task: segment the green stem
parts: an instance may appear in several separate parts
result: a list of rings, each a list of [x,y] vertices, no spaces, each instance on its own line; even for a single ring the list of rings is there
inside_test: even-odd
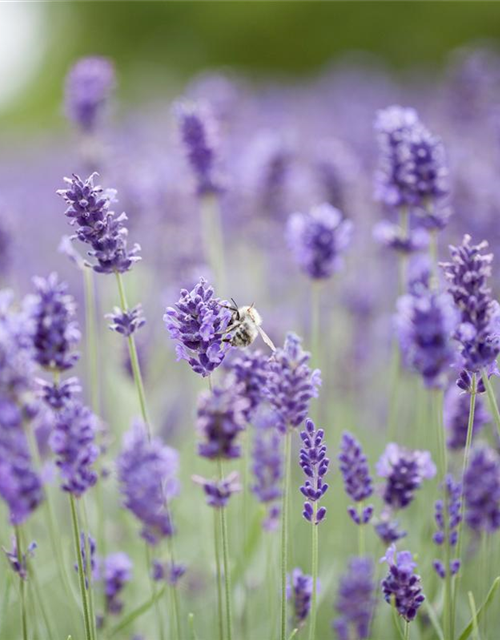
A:
[[[232,640],[232,619],[231,596],[231,580],[229,562],[229,550],[227,524],[225,507],[219,508],[220,514],[221,528],[222,538],[223,560],[225,596],[226,614],[226,624],[228,640]],[[224,477],[222,459],[218,458],[219,479],[222,481]]]
[[[363,557],[365,553],[364,527],[364,524],[357,525],[358,533],[358,553],[359,557]],[[361,501],[358,506],[358,515],[361,523],[362,522],[361,518],[363,510],[363,501]]]
[[[313,582],[312,589],[312,598],[310,616],[309,640],[315,640],[317,607],[317,590],[318,568],[318,525],[316,524],[317,506],[317,502],[314,502],[313,507],[312,539],[312,578]]]
[[[242,435],[243,456],[242,463],[243,464],[242,475],[243,494],[242,499],[242,534],[241,536],[242,544],[241,553],[245,554],[248,536],[248,508],[249,508],[248,476],[250,461],[250,441],[249,424]],[[246,578],[245,569],[243,569],[242,576],[244,601],[247,605],[243,607],[242,616],[242,634],[243,640],[246,640],[248,635],[248,605],[250,595],[249,592]]]
[[[449,496],[446,488],[445,481],[447,470],[447,456],[446,445],[444,435],[444,428],[442,419],[443,413],[443,392],[438,390],[435,394],[436,426],[439,444],[440,462],[442,483],[444,495],[443,499],[444,511],[444,534],[445,538],[444,545],[445,585],[444,620],[444,636],[445,640],[453,640],[454,634],[453,603],[452,588],[452,578],[450,570],[451,554],[449,524]]]
[[[91,555],[89,541],[89,527],[86,506],[84,497],[82,497],[81,502],[83,517],[83,522],[85,529],[84,540],[85,556],[87,561],[84,569],[86,574],[87,594],[89,609],[89,616],[91,627],[91,631],[93,640],[96,640],[97,633],[96,630],[96,619],[94,605],[91,560]]]
[[[477,389],[477,383],[476,374],[473,372],[470,395],[469,415],[467,433],[462,469],[462,497],[460,509],[460,519],[457,528],[457,534],[458,538],[457,545],[457,560],[461,561],[463,530],[463,524],[465,508],[465,504],[463,494],[463,483],[468,465],[468,461],[472,442],[474,419]],[[460,579],[462,571],[459,571],[454,578],[453,603],[452,618],[452,624],[454,624],[456,615],[456,609]]]
[[[20,591],[21,613],[21,620],[22,632],[23,640],[27,640],[28,636],[27,623],[26,607],[25,588],[25,583],[24,579],[20,575]],[[17,525],[15,528],[15,535],[17,551],[17,555],[19,566],[22,566],[22,556],[21,541],[20,530]]]
[[[287,622],[287,582],[288,548],[288,513],[289,491],[291,464],[291,429],[287,427],[285,435],[285,471],[283,492],[282,499],[282,525],[281,548],[281,634],[280,636],[281,640],[286,640]]]
[[[172,588],[173,604],[174,620],[175,638],[181,638],[182,634],[180,608],[178,593],[176,585],[172,585],[171,590]],[[175,565],[175,554],[173,536],[168,536],[167,541],[171,564],[173,568]],[[166,508],[168,508],[165,501]]]
[[[491,412],[493,416],[499,434],[500,436],[500,412],[498,406],[493,388],[486,372],[483,368],[482,374],[482,378],[487,394]]]
[[[129,351],[133,375],[138,395],[142,418],[145,424],[148,436],[151,441],[151,428],[147,408],[144,388],[136,346],[133,334],[128,337]],[[116,276],[117,280],[120,299],[120,305],[123,312],[128,311],[128,305],[124,286],[123,279],[120,273],[116,272]]]
[[[405,621],[404,626],[404,638],[405,640],[409,640],[410,638],[410,625],[408,621]]]
[[[85,583],[85,576],[83,567],[83,563],[80,545],[81,534],[79,525],[75,498],[72,493],[69,495],[73,530],[75,550],[77,557],[78,571],[80,588],[83,611],[84,618],[85,632],[86,640],[92,640],[92,636],[86,590]]]
[[[220,520],[217,508],[213,509],[214,515],[214,548],[216,568],[217,595],[218,613],[219,640],[224,640],[223,606],[222,603],[222,579],[221,572],[220,549],[220,535],[219,531],[220,527]]]
[[[145,545],[146,555],[146,567],[148,574],[150,578],[151,589],[157,623],[159,636],[158,636],[160,640],[164,640],[164,628],[159,604],[159,600],[157,592],[156,583],[151,576],[150,571],[152,564],[151,550],[147,542]]]
[[[207,195],[202,197],[200,201],[201,215],[201,223],[202,233],[205,244],[205,255],[213,275],[217,288],[224,293],[225,289],[225,275],[224,246],[219,201],[217,195]]]

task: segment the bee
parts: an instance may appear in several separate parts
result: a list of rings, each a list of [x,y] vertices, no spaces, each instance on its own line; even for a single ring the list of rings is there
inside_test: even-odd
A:
[[[233,334],[227,340],[232,346],[240,348],[245,348],[249,346],[254,342],[259,334],[265,343],[272,351],[276,350],[275,346],[269,337],[261,327],[262,319],[254,305],[238,307],[234,299],[231,299],[232,305],[221,305],[232,311],[232,317],[225,333]]]

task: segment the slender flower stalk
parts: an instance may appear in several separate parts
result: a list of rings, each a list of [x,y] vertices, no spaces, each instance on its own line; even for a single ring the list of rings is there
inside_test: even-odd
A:
[[[213,510],[214,518],[214,552],[216,571],[216,577],[218,618],[219,640],[224,640],[224,624],[223,609],[222,586],[222,579],[220,555],[220,517],[216,509]]]
[[[69,496],[75,551],[77,558],[79,582],[81,599],[82,603],[86,640],[93,640],[92,627],[90,617],[89,603],[87,597],[86,580],[81,551],[81,535],[79,523],[75,496],[71,492]]]
[[[28,640],[27,609],[26,611],[25,579],[19,572],[20,584],[21,627],[22,627],[23,640]],[[18,524],[15,528],[15,538],[17,554],[17,559],[20,568],[24,564],[23,560],[21,543],[20,528]]]
[[[500,437],[500,412],[494,391],[487,371],[483,369],[481,374],[484,387],[485,387],[488,398],[490,408],[495,424],[497,428],[498,434]]]
[[[228,536],[226,512],[225,508],[219,509],[220,517],[220,524],[222,541],[223,559],[224,584],[225,594],[226,626],[227,636],[228,640],[232,640],[233,634],[232,623],[231,582],[231,578],[229,562],[229,541]],[[218,464],[219,480],[221,483],[224,479],[224,475],[222,458],[218,457]]]
[[[291,469],[291,431],[288,427],[284,435],[285,443],[284,465],[285,465],[284,486],[282,494],[282,505],[281,509],[282,513],[281,544],[281,619],[280,640],[287,640],[287,578],[288,558],[289,516],[288,512],[289,498],[289,492]]]

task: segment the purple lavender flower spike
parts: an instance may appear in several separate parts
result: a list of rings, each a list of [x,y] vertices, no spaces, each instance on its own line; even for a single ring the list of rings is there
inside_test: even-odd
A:
[[[431,134],[421,122],[415,109],[394,105],[378,112],[375,123],[379,146],[379,166],[376,176],[376,184],[375,195],[377,200],[382,201],[387,207],[397,207],[407,205],[425,208],[428,202],[442,199],[449,194],[448,173],[444,150],[441,140]]]
[[[294,619],[294,624],[299,628],[303,626],[309,614],[312,600],[313,584],[313,580],[312,576],[304,574],[300,568],[295,568],[290,576],[288,576],[287,593],[287,598],[292,600]]]
[[[81,128],[84,132],[92,132],[99,123],[115,85],[115,74],[113,64],[107,58],[95,56],[83,58],[76,62],[67,75],[65,90],[65,109],[67,117]]]
[[[444,402],[444,425],[448,434],[447,445],[450,450],[464,450],[467,436],[470,403],[469,396],[460,391],[458,387],[454,385],[448,389],[445,395]],[[473,441],[477,434],[490,419],[490,417],[484,406],[482,399],[477,395],[475,407],[473,427]]]
[[[451,475],[447,475],[444,482],[444,490],[447,495],[447,509],[445,512],[445,502],[441,499],[436,501],[435,506],[435,521],[438,529],[432,538],[437,545],[443,545],[446,541],[446,528],[448,531],[448,539],[451,547],[457,546],[458,538],[458,528],[462,519],[461,512],[461,501],[462,489],[461,484],[454,481]],[[435,560],[433,566],[440,577],[444,579],[446,575],[446,568],[439,560]],[[449,569],[452,576],[459,570],[460,564],[460,560],[451,560]]]
[[[493,254],[483,254],[488,245],[485,241],[477,245],[471,245],[471,236],[465,235],[461,245],[457,247],[450,247],[451,255],[451,262],[441,264],[448,284],[448,289],[460,314],[460,323],[454,336],[460,344],[460,351],[465,369],[470,372],[477,372],[491,364],[500,352],[500,305],[491,297],[491,290],[487,285],[487,280],[491,275]]]
[[[246,427],[246,412],[250,403],[241,393],[243,386],[235,384],[230,377],[223,386],[216,386],[212,390],[204,392],[200,395],[197,412],[197,426],[198,432],[202,439],[198,446],[198,455],[214,460],[220,458],[226,459],[239,458],[241,454],[241,448],[237,441],[238,436]]]
[[[384,489],[383,499],[386,504],[393,508],[399,509],[407,507],[414,498],[414,493],[421,485],[423,480],[433,478],[436,473],[436,467],[432,461],[430,453],[426,451],[410,450],[405,449],[394,443],[389,443],[377,464],[376,469],[379,476],[387,479]]]
[[[196,180],[197,193],[200,197],[219,193],[222,189],[220,178],[217,174],[216,162],[217,158],[217,140],[216,123],[207,105],[198,103],[183,102],[176,105],[175,109],[180,131],[181,138],[184,146],[189,164]]]
[[[177,451],[165,445],[158,439],[149,441],[143,424],[137,421],[125,436],[122,451],[117,461],[117,467],[120,489],[124,499],[124,506],[133,513],[142,525],[141,535],[151,545],[157,544],[161,538],[173,535],[174,529],[168,506],[171,500],[179,493],[179,483],[177,477],[179,463]]]
[[[11,568],[22,580],[26,580],[28,576],[28,558],[32,558],[34,556],[34,552],[37,547],[37,543],[34,541],[30,543],[25,553],[21,553],[21,559],[19,559],[17,544],[15,536],[12,536],[11,541],[12,547],[10,551],[2,547]]]
[[[49,382],[45,380],[38,380],[42,400],[52,409],[56,411],[61,409],[67,404],[74,400],[76,395],[80,393],[82,389],[78,377],[71,377],[59,382]]]
[[[478,534],[482,532],[492,533],[500,528],[500,458],[496,451],[486,446],[473,450],[464,478],[465,522],[472,531]]]
[[[232,316],[230,311],[222,306],[222,301],[214,296],[214,290],[202,277],[199,282],[191,292],[182,289],[179,301],[172,307],[168,307],[163,318],[171,338],[179,342],[176,348],[178,360],[182,359],[186,360],[194,371],[204,377],[209,376],[222,362],[230,347],[228,336],[226,332]]]
[[[155,581],[166,581],[171,586],[175,587],[186,571],[185,565],[181,564],[164,563],[155,559],[153,562],[152,576]]]
[[[254,479],[251,490],[260,502],[269,505],[268,512],[263,525],[266,530],[272,530],[280,510],[277,505],[271,504],[281,498],[281,482],[283,475],[283,468],[284,464],[282,446],[282,438],[275,428],[275,424],[272,413],[265,413],[261,418],[256,420],[254,441],[252,451],[252,468]],[[272,510],[277,508],[277,513]]]
[[[418,295],[404,295],[398,301],[397,308],[396,325],[403,359],[407,366],[416,371],[421,375],[426,386],[432,388],[439,388],[445,384],[450,367],[456,360],[455,346],[452,337],[458,322],[458,316],[451,298],[448,294],[437,294],[430,291],[425,292],[421,290]]]
[[[110,329],[128,338],[139,329],[146,324],[146,320],[143,316],[142,304],[138,304],[134,308],[124,311],[117,307],[114,308],[113,313],[104,315],[107,319],[111,320]]]
[[[310,400],[318,396],[318,388],[321,383],[320,371],[316,368],[313,372],[308,365],[310,354],[301,348],[301,339],[293,333],[288,333],[283,347],[276,350],[269,362],[267,382],[265,393],[272,407],[276,411],[277,425],[281,431],[285,431],[287,427],[299,427],[308,414]]]
[[[76,319],[76,305],[73,297],[67,293],[67,284],[60,281],[56,273],[52,273],[47,278],[37,277],[33,279],[37,293],[31,298],[31,315],[34,328],[33,342],[35,360],[43,367],[53,371],[64,371],[73,367],[80,356],[73,348],[79,341],[81,336]]]
[[[57,457],[56,464],[60,470],[63,490],[72,494],[76,497],[80,497],[97,482],[97,473],[92,467],[99,454],[99,449],[95,443],[95,439],[98,428],[98,419],[87,407],[76,400],[65,405],[56,415],[53,431],[50,437],[50,446]]]
[[[324,518],[326,514],[326,508],[322,506],[315,511],[313,505],[319,501],[328,489],[328,484],[323,482],[324,477],[328,471],[329,464],[329,460],[326,456],[326,446],[324,443],[324,433],[323,429],[316,430],[312,420],[307,419],[305,425],[307,428],[300,433],[303,445],[300,451],[299,461],[306,478],[305,483],[300,488],[301,492],[306,498],[303,514],[304,518],[315,525],[318,525]]]
[[[344,432],[342,436],[339,457],[338,455],[340,470],[343,477],[345,491],[349,497],[357,503],[361,503],[372,495],[373,491],[372,480],[369,469],[367,459],[363,452],[360,444],[353,435],[348,432]],[[359,525],[368,523],[373,513],[373,507],[369,505],[361,510],[361,514],[355,507],[349,507],[348,512],[355,523]]]
[[[268,357],[259,350],[254,351],[237,351],[237,355],[230,358],[228,368],[233,374],[236,381],[241,387],[241,395],[245,397],[248,401],[249,405],[245,412],[247,421],[250,422],[261,404],[265,398],[264,390],[267,378],[267,373]]]
[[[132,562],[127,554],[122,552],[119,552],[108,555],[104,560],[104,587],[106,599],[106,612],[116,615],[120,614],[123,608],[123,603],[119,596],[123,590],[127,582],[131,581],[132,571]]]
[[[374,570],[373,561],[367,557],[354,557],[349,561],[348,570],[340,579],[340,584],[335,608],[339,615],[332,625],[339,640],[350,640],[354,638],[361,640],[369,639],[371,622],[376,604],[375,591]]]
[[[64,178],[69,187],[56,192],[69,204],[64,214],[70,218],[70,223],[77,226],[75,237],[90,246],[89,255],[95,258],[96,263],[91,266],[96,272],[108,274],[123,273],[131,269],[134,263],[141,259],[139,255],[140,247],[136,242],[130,249],[128,245],[128,230],[124,224],[127,219],[126,213],[118,215],[109,209],[114,200],[114,190],[103,191],[102,187],[94,185],[94,179],[97,174],[93,173],[84,181],[74,173],[72,178]]]
[[[382,582],[382,589],[386,602],[392,606],[393,601],[397,611],[406,621],[410,622],[415,619],[418,610],[424,601],[425,597],[422,592],[420,576],[414,573],[416,564],[413,560],[412,554],[408,551],[404,551],[396,553],[396,549],[395,545],[391,545],[387,550],[386,554],[381,560],[381,562],[386,561],[389,566],[389,573]]]
[[[289,218],[286,232],[288,243],[296,261],[307,276],[316,279],[324,279],[329,277],[342,266],[342,255],[349,245],[352,233],[352,221],[343,219],[342,213],[327,202],[313,208],[308,214],[296,213]]]
[[[232,494],[241,491],[242,487],[239,478],[238,472],[231,472],[227,477],[221,480],[209,480],[199,476],[192,476],[193,481],[203,487],[206,497],[207,504],[215,508],[225,508],[227,505]]]
[[[387,516],[383,516],[380,521],[375,524],[374,527],[376,533],[386,547],[391,544],[407,536],[407,532],[398,528],[399,524],[397,520],[390,520]]]

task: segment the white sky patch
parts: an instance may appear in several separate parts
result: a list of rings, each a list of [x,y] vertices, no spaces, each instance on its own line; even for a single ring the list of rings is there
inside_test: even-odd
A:
[[[35,75],[42,64],[46,41],[45,20],[45,9],[42,3],[10,3],[0,2],[0,111],[5,110],[17,97]]]

